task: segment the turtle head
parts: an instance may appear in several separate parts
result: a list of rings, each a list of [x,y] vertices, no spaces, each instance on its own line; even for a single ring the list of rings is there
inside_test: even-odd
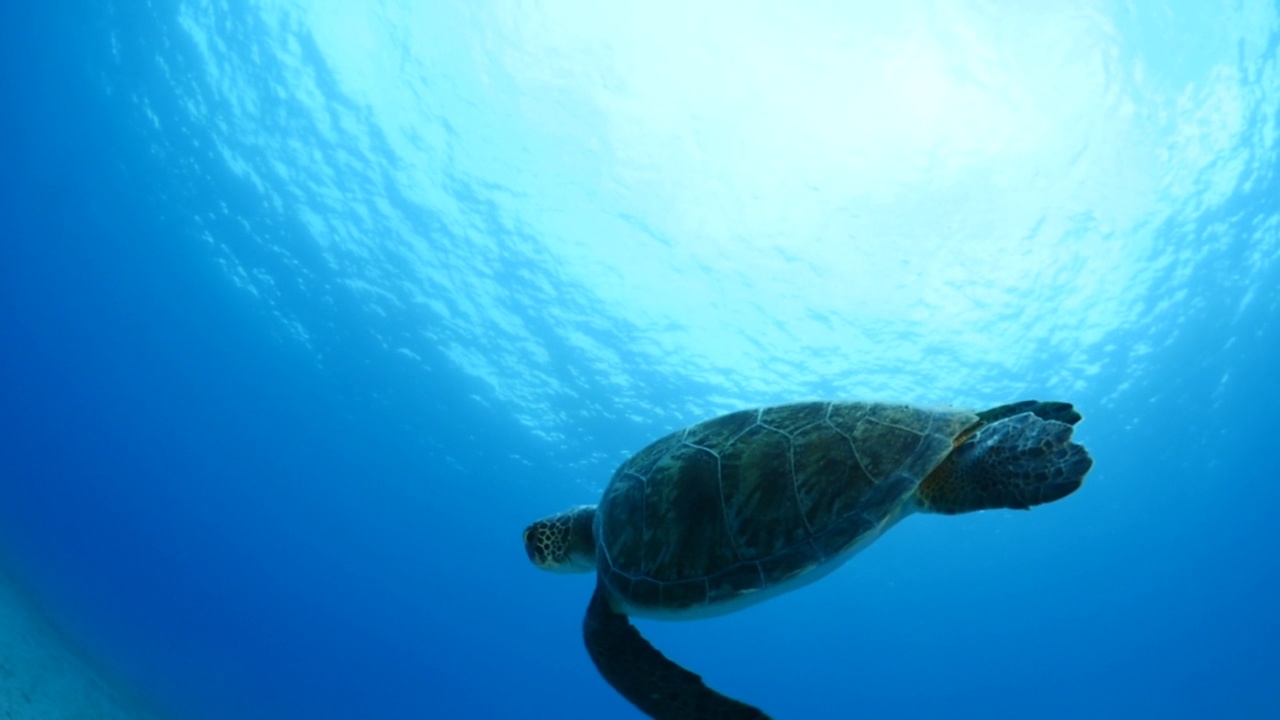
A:
[[[596,507],[592,505],[576,507],[535,521],[522,533],[526,551],[531,561],[539,568],[553,572],[566,573],[593,572],[596,568],[596,549],[593,526]]]

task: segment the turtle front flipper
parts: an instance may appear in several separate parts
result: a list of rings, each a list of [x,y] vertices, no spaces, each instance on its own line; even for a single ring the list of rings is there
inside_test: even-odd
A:
[[[1082,419],[1081,414],[1069,403],[1053,401],[1043,401],[1027,400],[1004,405],[976,413],[984,424],[991,424],[1000,420],[1028,412],[1043,420],[1051,420],[1070,425],[1074,425]]]
[[[946,459],[921,484],[916,494],[920,509],[929,512],[952,514],[992,508],[1025,509],[1065,497],[1079,488],[1093,463],[1084,447],[1072,441],[1072,425],[1081,418],[1066,404],[1029,403],[1028,411],[1001,418],[981,427],[961,442]],[[991,416],[997,417],[1014,405],[996,409]]]
[[[768,720],[768,716],[758,709],[718,693],[705,685],[700,676],[674,663],[651,645],[630,622],[626,615],[615,610],[603,582],[598,582],[584,621],[584,636],[588,652],[600,673],[612,687],[644,713],[658,720]]]

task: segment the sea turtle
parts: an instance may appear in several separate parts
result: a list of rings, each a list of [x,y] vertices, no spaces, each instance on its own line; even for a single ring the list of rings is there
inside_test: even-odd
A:
[[[597,572],[597,584],[583,623],[586,648],[602,676],[629,701],[653,718],[767,718],[762,711],[716,692],[650,645],[629,622],[628,615],[672,619],[702,618],[734,611],[816,580],[829,573],[913,511],[952,514],[992,508],[1026,508],[1062,498],[1078,488],[1093,462],[1083,446],[1072,442],[1073,425],[1082,418],[1069,403],[1024,401],[983,411],[864,402],[809,402],[735,412],[672,433],[646,447],[617,468],[598,505],[577,507],[533,522],[522,534],[526,552],[537,567],[558,572]]]

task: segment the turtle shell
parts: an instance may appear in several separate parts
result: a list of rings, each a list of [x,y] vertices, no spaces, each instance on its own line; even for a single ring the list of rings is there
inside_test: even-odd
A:
[[[776,586],[837,558],[896,514],[926,476],[945,459],[965,431],[979,421],[976,414],[968,410],[920,408],[902,404],[811,402],[736,412],[689,427],[652,443],[618,467],[596,511],[597,569],[611,590],[633,607],[673,612],[730,600],[739,595]]]

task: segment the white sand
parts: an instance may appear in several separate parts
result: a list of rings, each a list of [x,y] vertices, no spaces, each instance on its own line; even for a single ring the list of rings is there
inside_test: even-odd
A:
[[[139,707],[125,690],[115,687],[78,654],[18,587],[0,562],[0,720],[158,720],[158,716]]]

